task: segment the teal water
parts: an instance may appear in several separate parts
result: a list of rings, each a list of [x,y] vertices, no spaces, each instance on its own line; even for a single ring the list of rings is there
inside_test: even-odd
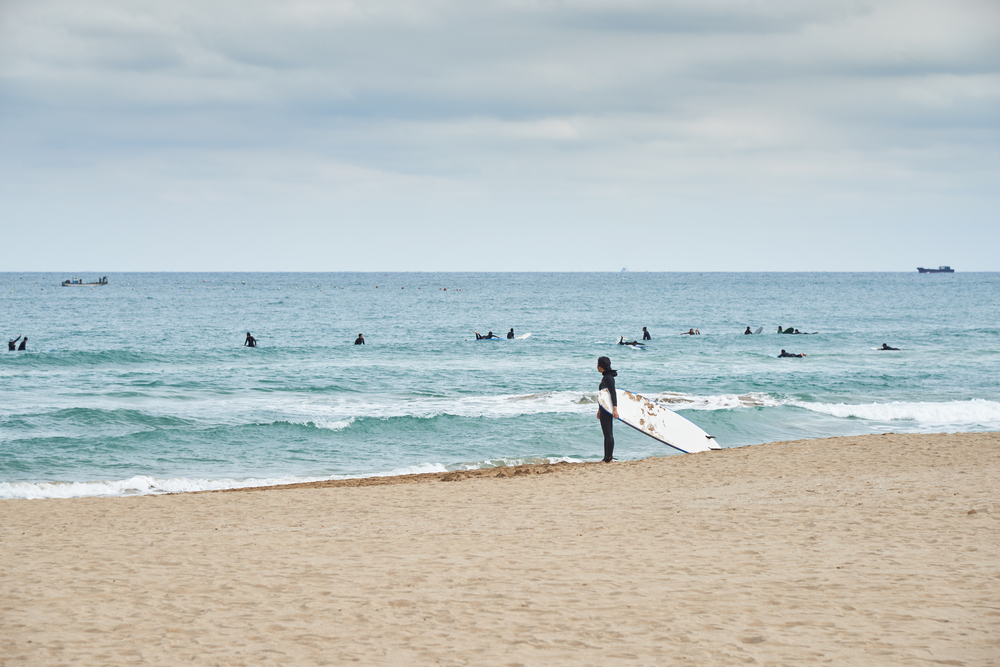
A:
[[[68,274],[0,274],[0,326],[7,337],[28,334],[28,352],[0,352],[0,498],[154,493],[314,479],[469,468],[546,460],[587,461],[602,457],[602,439],[596,415],[597,356],[610,355],[622,387],[663,401],[730,447],[787,439],[893,431],[975,431],[1000,429],[1000,335],[998,274],[907,274],[742,273],[448,274],[220,274],[110,274],[107,287],[59,287]],[[671,454],[670,448],[620,425],[616,430],[617,459]],[[613,345],[620,335],[638,339],[646,325],[654,338],[644,351]],[[511,327],[526,340],[477,342],[471,331],[504,333]],[[778,324],[820,333],[807,336],[776,335]],[[771,359],[781,348],[809,355],[803,359]],[[258,349],[241,348],[247,330],[259,340]],[[746,325],[765,328],[760,336],[743,336]],[[884,341],[902,352],[873,352]],[[365,333],[366,346],[351,344],[359,331]],[[701,336],[678,335],[693,326]]]

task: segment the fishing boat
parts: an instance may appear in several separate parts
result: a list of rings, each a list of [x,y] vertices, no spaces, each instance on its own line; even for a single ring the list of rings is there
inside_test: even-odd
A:
[[[919,273],[954,273],[954,270],[949,266],[940,266],[936,269],[934,269],[919,267],[917,269]]]
[[[106,276],[101,278],[96,282],[84,282],[76,277],[66,280],[61,283],[62,286],[102,286],[108,284],[107,278]]]

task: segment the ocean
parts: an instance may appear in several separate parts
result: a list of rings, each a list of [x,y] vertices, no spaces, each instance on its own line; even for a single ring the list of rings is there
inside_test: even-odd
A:
[[[981,431],[1000,429],[1000,320],[1000,276],[994,273],[894,273],[109,273],[106,287],[60,287],[68,273],[0,274],[0,329],[7,338],[28,335],[27,352],[0,352],[0,499],[148,494],[558,461],[597,461],[604,454],[596,407],[598,356],[610,356],[619,386],[663,402],[713,435],[724,448],[782,440],[884,432]],[[618,423],[615,456],[624,460],[673,454],[670,448]],[[638,340],[645,325],[653,338],[643,350],[618,345],[619,336]],[[476,341],[473,330],[504,335],[512,326],[520,340]],[[777,335],[778,325],[816,334]],[[772,359],[783,348],[807,358]],[[249,330],[260,347],[241,347]],[[899,352],[873,351],[884,342]],[[762,335],[743,335],[748,324]],[[698,327],[700,336],[679,335]],[[363,332],[366,346],[352,343]],[[100,274],[77,274],[89,282]]]

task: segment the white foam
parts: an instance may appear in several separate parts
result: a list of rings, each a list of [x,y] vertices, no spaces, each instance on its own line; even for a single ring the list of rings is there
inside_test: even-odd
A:
[[[666,406],[673,410],[691,409],[696,410],[725,410],[741,408],[770,407],[779,407],[787,403],[765,393],[751,392],[745,394],[699,395],[686,394],[674,392],[663,392],[659,393],[642,394],[643,396]]]
[[[340,420],[331,420],[319,418],[314,420],[298,421],[290,422],[297,424],[314,427],[320,429],[339,431],[349,427],[355,420],[352,416],[351,418]]]
[[[981,398],[964,401],[929,402],[900,402],[853,404],[844,404],[810,403],[798,401],[788,401],[790,405],[841,418],[855,418],[873,421],[909,421],[925,427],[976,426],[995,428],[1000,427],[1000,402],[990,401]]]

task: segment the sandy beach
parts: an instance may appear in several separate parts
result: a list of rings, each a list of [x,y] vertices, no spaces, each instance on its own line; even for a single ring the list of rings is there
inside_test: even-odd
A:
[[[610,464],[564,464],[183,495],[61,500],[0,501],[0,663],[5,665],[250,664],[497,665],[993,665],[1000,664],[1000,433],[877,435],[774,443],[721,451]]]

